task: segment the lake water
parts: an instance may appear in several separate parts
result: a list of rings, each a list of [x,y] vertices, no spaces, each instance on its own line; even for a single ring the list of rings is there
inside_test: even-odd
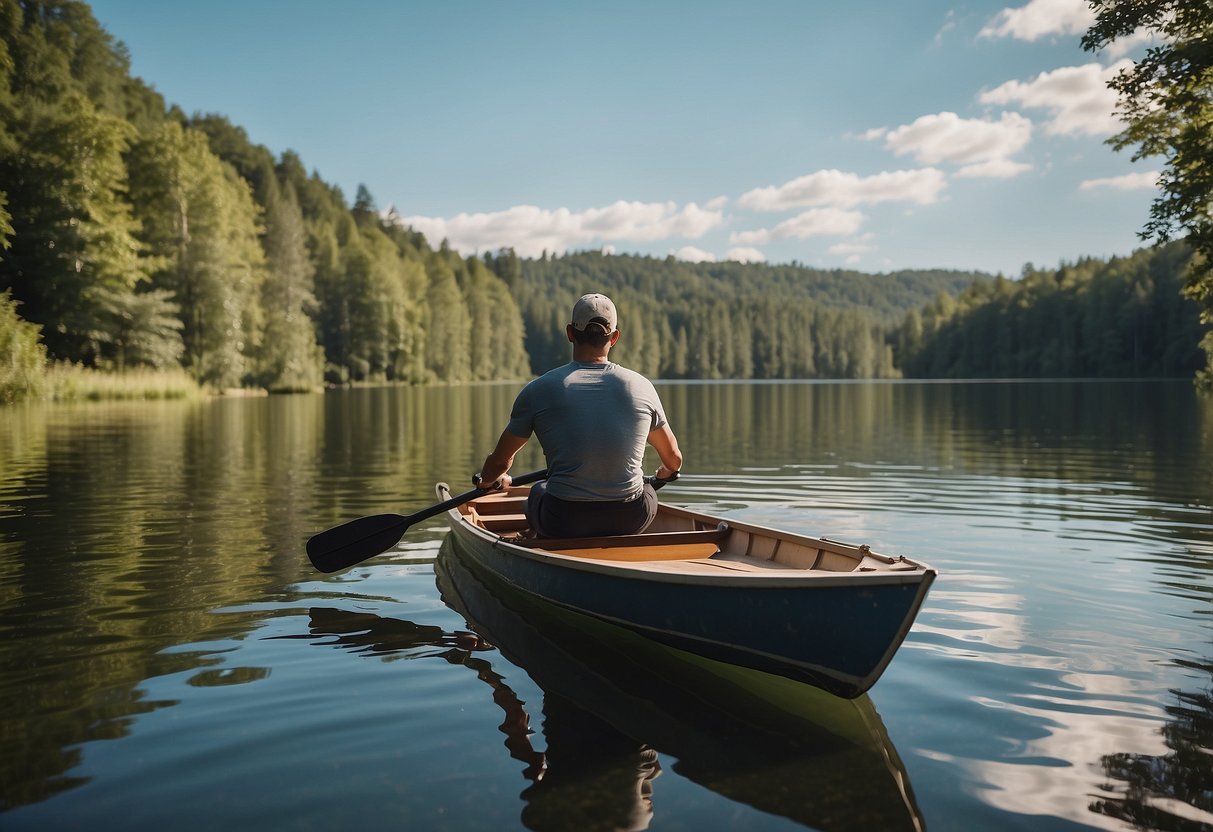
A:
[[[356,390],[309,397],[0,408],[0,830],[106,829],[730,830],[833,829],[1213,829],[1213,405],[1184,382],[930,383],[662,384],[660,390],[687,457],[685,478],[661,492],[663,500],[922,559],[941,571],[913,630],[873,691],[853,703],[762,674],[707,668],[607,627],[600,633],[496,596],[461,569],[438,518],[412,530],[395,551],[332,577],[312,571],[302,549],[310,533],[360,515],[429,506],[436,479],[465,485],[505,422],[515,386]],[[538,453],[527,448],[514,471],[543,467]]]

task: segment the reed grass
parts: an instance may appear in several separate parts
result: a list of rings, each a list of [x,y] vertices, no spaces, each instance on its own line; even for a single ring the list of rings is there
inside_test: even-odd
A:
[[[101,371],[66,362],[56,362],[48,365],[46,373],[46,384],[41,399],[57,401],[164,399],[200,398],[207,392],[182,369],[157,370],[144,368],[122,371]]]

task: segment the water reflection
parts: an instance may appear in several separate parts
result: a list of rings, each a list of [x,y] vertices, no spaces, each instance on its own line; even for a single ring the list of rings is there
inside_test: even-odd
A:
[[[519,762],[528,784],[522,790],[521,824],[532,830],[641,830],[662,815],[660,754],[671,756],[674,772],[731,800],[819,829],[923,829],[924,825],[904,769],[868,697],[845,701],[803,685],[686,656],[609,625],[569,619],[551,607],[493,590],[470,572],[449,541],[444,542],[434,569],[442,599],[468,622],[472,630],[453,630],[369,613],[313,606],[307,636],[310,642],[384,660],[431,658],[468,668],[488,687],[503,716],[499,728],[510,756]],[[543,691],[541,724],[535,725],[525,703],[494,665],[497,651],[533,678]]]
[[[1092,800],[1090,811],[1133,824],[1136,828],[1169,829],[1195,832],[1213,828],[1213,660],[1196,666],[1207,679],[1206,687],[1199,691],[1172,690],[1175,701],[1166,707],[1168,720],[1161,733],[1165,748],[1154,754],[1120,752],[1102,756],[1101,765],[1109,781],[1124,783],[1127,787],[1120,795],[1110,788]]]
[[[688,457],[688,475],[670,501],[712,503],[751,520],[866,542],[926,559],[944,571],[900,656],[874,693],[882,716],[908,758],[932,825],[1022,822],[1035,813],[1086,825],[1187,829],[1213,826],[1210,647],[1213,642],[1213,399],[1196,397],[1185,382],[1065,384],[662,384],[662,394]],[[299,603],[296,586],[314,579],[301,550],[309,533],[355,516],[427,506],[434,479],[458,480],[477,465],[505,421],[516,384],[460,388],[384,389],[287,398],[16,407],[0,409],[0,794],[5,827],[19,823],[14,806],[83,806],[106,788],[113,804],[144,802],[138,789],[113,777],[114,761],[162,772],[173,752],[141,743],[137,726],[154,724],[175,740],[172,724],[215,725],[198,703],[213,700],[239,731],[236,703],[260,702],[268,711],[291,668],[279,642],[261,642],[257,655],[216,659],[214,645],[247,650],[270,605]],[[394,601],[385,558],[358,575],[333,578],[302,606],[350,604],[349,582],[373,588],[368,619],[316,616],[311,625],[351,651],[455,660],[481,677],[506,711],[510,695],[486,639],[542,678],[545,749],[526,728],[506,727],[508,745],[530,777],[524,799],[541,825],[545,799],[594,806],[592,793],[610,790],[615,821],[633,823],[651,806],[660,819],[672,769],[724,796],[815,826],[854,816],[830,802],[871,803],[845,772],[875,768],[854,739],[839,741],[794,707],[786,738],[747,710],[747,695],[725,694],[710,708],[677,684],[653,683],[662,707],[642,708],[649,692],[592,669],[589,692],[571,669],[542,676],[544,666],[576,667],[577,642],[544,647],[542,639],[409,625],[382,607]],[[278,771],[281,746],[298,726],[282,724],[264,748],[242,748],[244,761]],[[882,815],[916,819],[884,767]],[[592,737],[604,753],[583,759],[562,750],[561,736]],[[320,696],[341,694],[324,669],[308,683]],[[346,736],[349,728],[324,713],[313,730]],[[827,785],[780,795],[778,785],[810,778]],[[109,748],[109,765],[86,765],[98,742]],[[188,765],[166,789],[188,790]],[[503,629],[491,616],[468,615],[481,627]],[[515,709],[513,727],[541,715]],[[530,448],[519,469],[541,467]],[[409,536],[434,539],[438,522]],[[610,710],[616,695],[627,713]]]

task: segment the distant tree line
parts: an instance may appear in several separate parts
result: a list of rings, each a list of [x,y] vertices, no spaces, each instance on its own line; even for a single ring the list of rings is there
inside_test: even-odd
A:
[[[1199,345],[1205,327],[1201,324],[1198,304],[1180,294],[1191,255],[1186,244],[1173,243],[1159,249],[1139,251],[1132,256],[1105,261],[1087,259],[1049,271],[1026,266],[1021,279],[975,282],[957,296],[943,295],[920,311],[911,311],[890,336],[898,368],[907,377],[985,378],[1064,377],[1190,377],[1205,364]]]
[[[568,345],[563,331],[572,303],[587,287],[610,294],[619,308],[622,338],[612,356],[650,376],[675,379],[882,378],[899,375],[885,334],[889,326],[941,292],[956,292],[989,276],[969,272],[923,271],[876,275],[841,270],[823,271],[792,265],[681,262],[672,257],[658,258],[589,252],[522,260],[508,250],[483,258],[508,284],[523,314],[532,372],[538,373],[568,359]]]
[[[403,226],[394,211],[381,212],[364,186],[351,203],[290,150],[276,157],[220,115],[186,115],[129,72],[129,56],[96,21],[86,3],[69,0],[0,0],[0,400],[18,397],[49,359],[103,369],[182,368],[204,386],[304,390],[328,383],[393,381],[411,384],[523,378],[564,362],[570,351],[563,331],[572,302],[585,291],[605,291],[617,300],[625,335],[615,353],[621,361],[655,378],[855,378],[955,376],[1184,375],[1197,369],[1195,346],[1204,334],[1196,306],[1179,295],[1189,251],[1177,245],[1108,262],[1084,260],[1052,272],[1026,267],[1020,280],[956,271],[907,271],[876,275],[791,265],[683,262],[674,259],[586,252],[522,259],[509,249],[468,258]]]

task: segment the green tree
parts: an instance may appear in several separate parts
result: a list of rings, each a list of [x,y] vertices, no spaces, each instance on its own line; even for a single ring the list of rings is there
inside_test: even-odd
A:
[[[888,340],[896,347],[897,365],[907,377],[1131,377],[1174,376],[1195,372],[1201,362],[1198,346],[1200,326],[1197,305],[1179,292],[1191,250],[1180,242],[1105,262],[1087,259],[1052,272],[1029,270],[1021,280],[975,284],[955,298],[945,294],[919,312],[911,312]]]
[[[30,97],[19,102],[21,117],[12,150],[0,154],[0,182],[7,183],[7,197],[12,218],[12,245],[0,265],[0,285],[11,288],[27,320],[41,324],[51,356],[97,363],[103,359],[103,344],[113,341],[108,319],[98,311],[102,294],[111,299],[132,292],[148,273],[135,232],[137,224],[126,199],[127,171],[122,157],[134,132],[127,122],[97,110],[80,92],[70,91],[52,102]]]
[[[95,293],[94,301],[98,318],[107,322],[98,336],[116,369],[122,370],[132,366],[144,366],[162,369],[178,367],[184,350],[181,334],[182,324],[179,306],[172,301],[172,293],[161,288],[132,292],[112,292],[104,289]]]
[[[324,353],[316,340],[315,331],[309,313],[315,310],[316,300],[313,294],[314,267],[308,255],[306,230],[293,185],[289,182],[280,188],[271,178],[266,186],[267,196],[264,245],[266,257],[266,276],[261,288],[261,303],[264,315],[264,328],[259,362],[258,383],[272,391],[307,391],[317,388],[323,381]]]
[[[0,404],[38,395],[45,380],[47,358],[45,349],[40,341],[39,327],[22,320],[17,313],[17,305],[9,292],[4,291],[0,293]]]
[[[427,352],[427,366],[438,380],[450,382],[466,381],[471,378],[470,352],[471,320],[453,270],[440,251],[431,256],[426,269],[429,279],[427,294],[429,315],[426,324],[429,340]]]
[[[132,195],[143,225],[143,237],[153,250],[163,255],[165,265],[154,274],[155,287],[169,291],[182,311],[185,368],[199,381],[222,389],[242,384],[249,369],[248,358],[258,350],[263,318],[258,296],[264,272],[264,254],[259,241],[258,210],[246,182],[209,150],[205,136],[169,121],[131,150]]]
[[[15,0],[0,0],[0,158],[8,156],[14,152],[16,145],[10,126],[15,120],[14,98],[12,92],[12,80],[15,69],[15,63],[8,43],[15,38],[18,30],[18,22],[15,10]],[[7,206],[7,197],[4,183],[0,181],[0,249],[7,249],[10,244],[10,237],[14,232]]]
[[[1133,160],[1160,157],[1166,161],[1158,183],[1159,191],[1141,237],[1166,242],[1182,232],[1195,253],[1184,291],[1200,303],[1202,323],[1213,324],[1213,175],[1210,169],[1213,149],[1213,4],[1205,0],[1091,0],[1097,18],[1082,40],[1085,50],[1101,50],[1116,41],[1144,31],[1156,36],[1156,45],[1148,49],[1145,57],[1117,75],[1109,84],[1119,95],[1119,111],[1128,126],[1109,141],[1117,150],[1135,146]],[[1206,387],[1213,387],[1213,329],[1204,333],[1201,345],[1207,357],[1197,379]]]

